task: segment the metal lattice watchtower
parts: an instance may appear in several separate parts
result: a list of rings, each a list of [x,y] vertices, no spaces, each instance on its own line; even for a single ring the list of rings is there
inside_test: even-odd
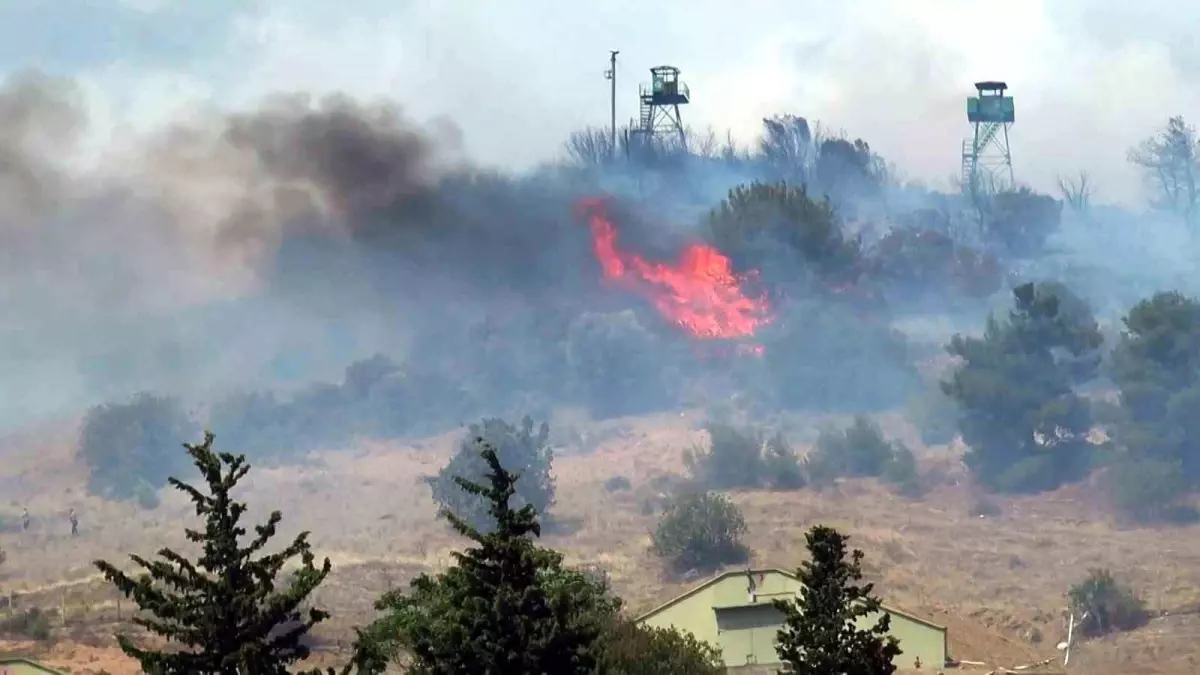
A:
[[[962,178],[964,190],[974,197],[1013,187],[1015,182],[1009,143],[1009,129],[1015,120],[1015,110],[1013,97],[1003,95],[1008,86],[1002,81],[986,81],[974,83],[978,94],[967,99],[967,117],[973,128],[973,137],[963,142],[962,161]]]

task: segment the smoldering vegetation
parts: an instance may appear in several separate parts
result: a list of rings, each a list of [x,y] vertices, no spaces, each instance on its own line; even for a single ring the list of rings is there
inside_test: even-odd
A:
[[[202,111],[148,134],[119,138],[99,149],[84,145],[87,105],[71,82],[25,73],[0,90],[0,209],[4,250],[3,344],[7,425],[92,407],[84,427],[112,428],[111,438],[85,434],[84,460],[99,465],[113,453],[133,452],[141,464],[178,455],[175,443],[136,429],[211,428],[225,447],[265,461],[290,461],[311,450],[350,447],[355,438],[435,434],[485,417],[546,419],[561,407],[578,408],[599,419],[687,407],[737,406],[760,413],[793,410],[855,414],[890,409],[925,411],[922,433],[940,440],[964,431],[973,393],[951,400],[927,367],[950,354],[971,361],[950,336],[983,332],[989,312],[1015,312],[1010,333],[1023,335],[1037,304],[1013,308],[1013,289],[1029,281],[1061,283],[1111,335],[1133,303],[1163,289],[1189,290],[1193,234],[1179,207],[1141,214],[1091,205],[1091,192],[1065,183],[1057,197],[1020,187],[977,199],[908,182],[865,141],[783,114],[764,120],[762,137],[745,145],[690,131],[685,142],[610,144],[605,130],[583,130],[566,140],[564,159],[522,174],[502,174],[459,158],[453,129],[416,127],[394,103],[297,94],[269,97],[256,109],[231,113]],[[678,300],[680,288],[642,279],[641,293],[611,279],[580,203],[598,196],[629,269],[668,271],[687,285],[714,283],[689,260],[727,259],[741,295],[770,308],[768,322],[722,336],[698,334],[680,312],[721,312]],[[127,497],[145,488],[93,484],[98,493]],[[1065,370],[1062,382],[1045,384],[1051,399],[1077,383]],[[1066,347],[1096,345],[1048,331]],[[105,414],[128,423],[102,425]],[[137,480],[158,481],[158,469]]]

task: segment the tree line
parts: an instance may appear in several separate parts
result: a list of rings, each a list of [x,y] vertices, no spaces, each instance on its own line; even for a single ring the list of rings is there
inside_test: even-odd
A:
[[[718,650],[685,632],[637,625],[604,580],[564,565],[562,553],[538,544],[542,518],[535,503],[516,503],[521,474],[506,469],[496,448],[481,435],[471,440],[484,478],[477,482],[455,474],[451,482],[476,503],[462,515],[443,508],[445,519],[471,544],[454,554],[454,564],[442,573],[418,576],[407,590],[392,590],[376,600],[377,619],[357,629],[351,656],[341,668],[297,670],[312,656],[312,629],[330,617],[329,611],[310,606],[309,598],[332,571],[328,558],[318,564],[306,531],[278,552],[266,553],[282,517],[278,510],[252,529],[241,521],[248,508],[231,494],[250,469],[245,456],[216,451],[212,434],[207,432],[202,443],[184,445],[202,480],[194,485],[172,477],[169,484],[188,495],[204,527],[185,530],[189,540],[203,546],[195,560],[165,547],[152,559],[131,555],[141,572],[131,574],[104,560],[94,562],[103,575],[142,610],[134,622],[157,639],[152,648],[125,634],[116,636],[122,650],[151,675],[263,675],[301,672],[310,675],[380,674],[393,667],[420,674],[540,675],[577,673],[591,675],[703,675],[725,672]],[[794,601],[774,602],[785,618],[776,645],[781,662],[794,672],[814,675],[838,672],[887,675],[896,671],[892,662],[901,652],[870,583],[862,583],[861,550],[848,551],[846,536],[829,527],[815,526],[805,535],[810,557],[796,572],[807,591]],[[879,614],[878,620],[864,629],[860,619]]]

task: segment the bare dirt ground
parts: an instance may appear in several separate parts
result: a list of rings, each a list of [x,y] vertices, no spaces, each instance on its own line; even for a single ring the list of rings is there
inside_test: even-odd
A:
[[[830,524],[849,533],[866,554],[866,569],[885,601],[947,626],[954,658],[1010,667],[1056,656],[1055,644],[1064,638],[1065,591],[1092,567],[1107,567],[1138,589],[1158,616],[1138,631],[1078,645],[1068,672],[1092,675],[1194,675],[1200,624],[1200,528],[1126,529],[1116,526],[1092,500],[1086,485],[1032,498],[992,499],[1000,513],[982,518],[972,514],[973,495],[954,448],[921,446],[912,429],[896,416],[882,416],[883,428],[917,450],[932,491],[920,501],[897,497],[873,481],[849,481],[828,492],[744,492],[731,495],[746,513],[754,565],[793,568],[804,558],[803,532],[814,523]],[[0,441],[0,509],[14,515],[26,504],[36,519],[30,534],[8,529],[0,537],[9,559],[0,570],[0,592],[15,594],[17,608],[36,605],[56,611],[54,640],[41,643],[0,641],[0,653],[20,652],[77,673],[137,673],[136,667],[117,650],[112,632],[128,628],[129,609],[94,572],[92,559],[125,560],[128,553],[150,554],[165,545],[185,550],[182,528],[195,518],[183,495],[164,490],[162,504],[151,512],[85,495],[85,471],[73,457],[75,426],[61,423]],[[462,543],[438,518],[420,477],[437,472],[460,437],[457,433],[435,438],[386,443],[363,441],[346,450],[316,454],[301,466],[256,467],[248,477],[245,495],[257,520],[274,508],[284,511],[281,538],[310,529],[315,547],[336,567],[315,601],[336,615],[319,632],[332,663],[353,626],[371,620],[373,598],[424,571],[438,571]],[[564,525],[543,541],[565,552],[570,563],[602,565],[633,611],[645,610],[685,589],[687,584],[664,580],[661,563],[649,552],[649,537],[658,515],[650,508],[672,475],[683,474],[682,450],[704,440],[700,414],[674,414],[578,426],[573,438],[587,449],[566,447],[555,463],[558,482],[556,517]],[[788,425],[801,449],[817,427],[814,419],[792,419]],[[616,474],[630,478],[631,490],[608,493],[603,481]],[[73,506],[81,515],[81,536],[69,538],[65,514]]]

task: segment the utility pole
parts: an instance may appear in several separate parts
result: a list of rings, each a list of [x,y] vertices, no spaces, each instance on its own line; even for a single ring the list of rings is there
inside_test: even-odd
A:
[[[616,50],[610,50],[610,69],[605,72],[605,78],[611,81],[610,98],[610,140],[612,157],[615,158],[617,153],[616,132],[616,70],[617,56],[620,52]]]

